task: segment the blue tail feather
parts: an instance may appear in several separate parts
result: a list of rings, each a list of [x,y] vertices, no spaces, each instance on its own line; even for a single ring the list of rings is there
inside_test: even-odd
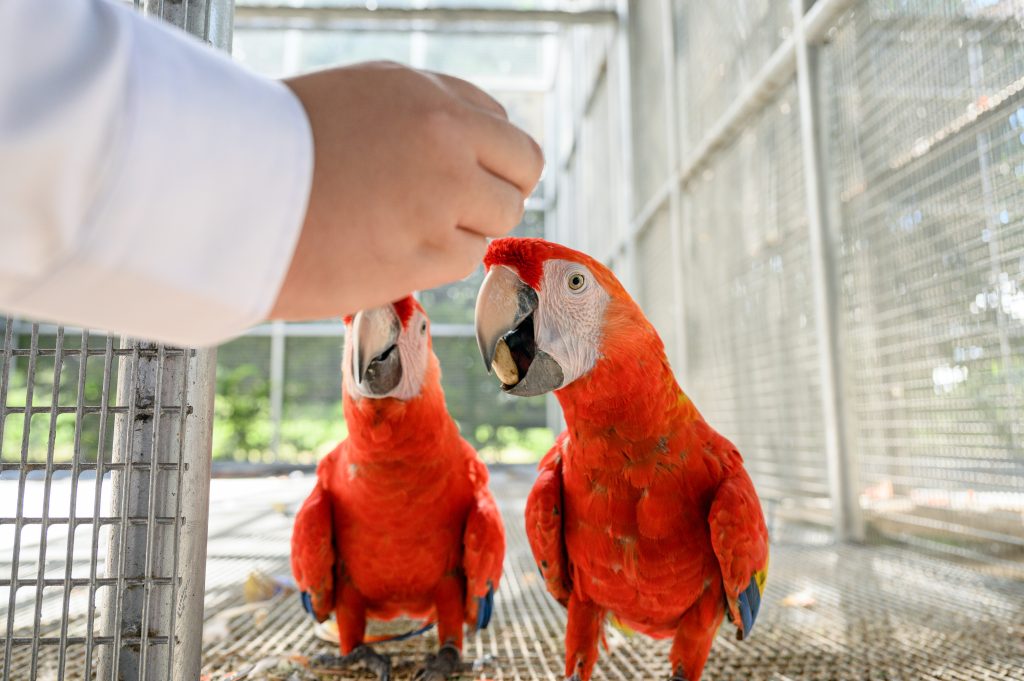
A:
[[[738,601],[738,605],[743,627],[743,638],[749,637],[755,623],[758,614],[761,601],[761,593],[755,578],[751,578],[750,584],[739,596]]]
[[[478,598],[478,612],[476,626],[476,630],[485,629],[489,624],[493,611],[493,605],[494,595],[493,586],[489,586],[488,592],[484,597]]]
[[[300,592],[300,599],[304,610],[313,617],[315,618],[315,615],[311,599],[311,597],[308,592]]]

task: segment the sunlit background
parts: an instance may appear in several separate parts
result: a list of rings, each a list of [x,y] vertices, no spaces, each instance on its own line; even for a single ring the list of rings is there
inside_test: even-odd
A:
[[[393,21],[390,26],[364,20],[326,17],[312,22],[287,16],[284,12],[239,11],[232,47],[234,58],[253,70],[277,78],[329,66],[384,59],[456,75],[482,86],[505,106],[511,119],[549,149],[556,111],[553,96],[559,43],[554,26],[509,26],[481,23],[418,32],[410,22]],[[312,324],[268,324],[253,330],[250,335],[220,347],[218,355],[218,389],[214,457],[244,461],[310,463],[337,443],[345,432],[340,403],[340,370],[341,326],[337,321]],[[443,367],[443,380],[449,407],[465,435],[489,461],[519,462],[536,460],[552,445],[559,412],[543,398],[511,399],[499,393],[492,378],[483,371],[472,329],[475,295],[482,278],[482,269],[463,282],[421,293],[420,298],[433,322],[434,347]],[[544,236],[553,216],[554,190],[548,176],[527,203],[527,212],[515,235]],[[553,8],[557,3],[510,1],[443,3],[445,7]],[[429,8],[437,2],[384,3],[388,7]]]

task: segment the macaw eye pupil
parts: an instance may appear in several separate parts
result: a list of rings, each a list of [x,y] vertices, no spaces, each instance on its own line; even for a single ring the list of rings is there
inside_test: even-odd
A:
[[[575,273],[569,276],[568,284],[569,288],[574,291],[578,291],[583,287],[585,280],[582,274],[578,273]]]
[[[426,332],[427,325],[425,321],[421,323],[421,334]]]

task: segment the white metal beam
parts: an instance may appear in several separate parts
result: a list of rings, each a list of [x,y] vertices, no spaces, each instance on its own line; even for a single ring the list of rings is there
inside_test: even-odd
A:
[[[821,146],[819,142],[820,108],[815,95],[810,49],[804,34],[803,0],[791,0],[795,29],[794,36],[801,139],[808,221],[808,238],[811,266],[811,281],[814,294],[815,328],[818,344],[818,366],[821,389],[822,427],[829,482],[834,534],[839,541],[862,541],[864,533],[846,433],[839,336],[841,327],[838,279],[833,254],[836,250],[830,234],[822,197],[821,170]]]
[[[561,26],[614,24],[617,19],[616,11],[600,9],[576,10],[529,10],[505,8],[430,7],[424,8],[386,8],[370,9],[364,6],[316,6],[260,5],[243,4],[235,6],[236,27],[268,27],[322,29],[410,31],[494,31],[520,33],[548,33],[558,31]]]

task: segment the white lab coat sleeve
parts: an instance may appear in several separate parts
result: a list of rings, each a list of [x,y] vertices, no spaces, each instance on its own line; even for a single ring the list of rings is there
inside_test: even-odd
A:
[[[105,0],[0,0],[0,311],[29,318],[105,329],[183,345],[208,345],[238,334],[267,316],[286,273],[303,221],[312,180],[313,148],[311,129],[301,104],[285,85],[251,74],[211,48],[175,30]]]

